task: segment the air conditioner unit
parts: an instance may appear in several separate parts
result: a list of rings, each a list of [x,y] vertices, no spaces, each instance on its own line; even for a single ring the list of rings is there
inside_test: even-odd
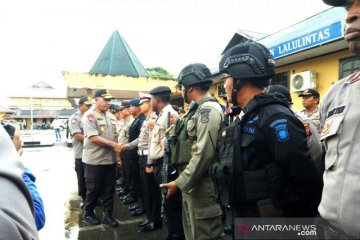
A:
[[[310,88],[312,89],[316,89],[317,86],[316,85],[317,81],[316,76],[316,72],[312,71],[305,71],[300,73],[294,74],[292,75],[291,80],[292,92],[300,92]]]

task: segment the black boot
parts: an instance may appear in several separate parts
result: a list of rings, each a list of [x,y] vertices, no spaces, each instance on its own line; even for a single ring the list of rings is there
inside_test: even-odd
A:
[[[99,225],[100,223],[100,221],[96,216],[93,211],[85,211],[83,218],[83,221],[91,225]]]
[[[103,222],[109,226],[110,227],[117,227],[119,225],[117,220],[112,216],[112,211],[105,211],[104,214]]]

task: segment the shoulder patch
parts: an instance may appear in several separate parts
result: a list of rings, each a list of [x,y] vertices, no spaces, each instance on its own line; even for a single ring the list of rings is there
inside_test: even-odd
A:
[[[94,114],[89,114],[88,113],[87,118],[89,121],[93,121],[94,119]]]
[[[278,143],[279,142],[285,142],[289,140],[290,138],[290,134],[288,130],[288,126],[287,119],[280,119],[273,121],[270,125],[271,128],[274,128]]]
[[[207,123],[209,120],[209,114],[211,111],[211,109],[207,108],[203,108],[205,109],[201,109],[199,112],[201,116],[201,122],[203,123]]]

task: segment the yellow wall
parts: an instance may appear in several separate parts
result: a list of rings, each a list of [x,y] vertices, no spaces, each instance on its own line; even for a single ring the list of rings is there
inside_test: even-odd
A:
[[[72,109],[71,104],[67,98],[33,98],[33,109],[42,110],[55,110],[68,109]],[[30,109],[31,105],[31,98],[19,97],[11,97],[11,98],[17,107],[21,109]]]
[[[314,70],[317,74],[317,90],[320,94],[320,101],[324,95],[331,85],[338,80],[339,76],[339,59],[349,57],[353,55],[349,50],[344,50],[338,52],[307,60],[302,61],[297,63],[291,64],[277,68],[276,73],[289,72],[289,81],[292,77],[292,75],[301,72],[310,70]],[[291,93],[295,110],[301,110],[303,109],[301,101],[302,99],[298,97],[298,93]],[[290,83],[290,92],[291,90],[291,81]]]
[[[144,77],[138,77],[118,76],[96,74],[82,73],[69,72],[63,71],[63,75],[66,82],[69,88],[73,88],[88,89],[88,90],[95,89],[101,89],[103,88],[111,90],[137,91],[149,91],[154,88],[158,86],[167,86],[171,88],[172,92],[176,92],[177,81],[174,79],[169,79],[165,80],[156,78]]]

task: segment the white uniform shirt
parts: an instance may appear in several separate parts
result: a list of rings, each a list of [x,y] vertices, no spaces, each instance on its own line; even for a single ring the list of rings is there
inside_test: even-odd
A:
[[[174,110],[170,104],[169,104],[164,107],[164,108],[159,115],[156,121],[153,129],[151,135],[149,145],[149,151],[148,164],[152,163],[152,161],[163,157],[164,155],[164,146],[162,146],[161,142],[162,140],[165,136],[165,132],[168,126],[167,119],[168,114],[170,111],[170,115],[174,118],[178,118],[178,113]]]
[[[353,79],[354,74],[333,85],[324,98],[320,113],[322,129],[321,140],[325,143],[326,153],[325,160],[324,185],[322,197],[319,207],[319,212],[322,217],[349,235],[356,238],[360,238],[360,163],[360,108],[358,104],[360,93],[360,77]]]

